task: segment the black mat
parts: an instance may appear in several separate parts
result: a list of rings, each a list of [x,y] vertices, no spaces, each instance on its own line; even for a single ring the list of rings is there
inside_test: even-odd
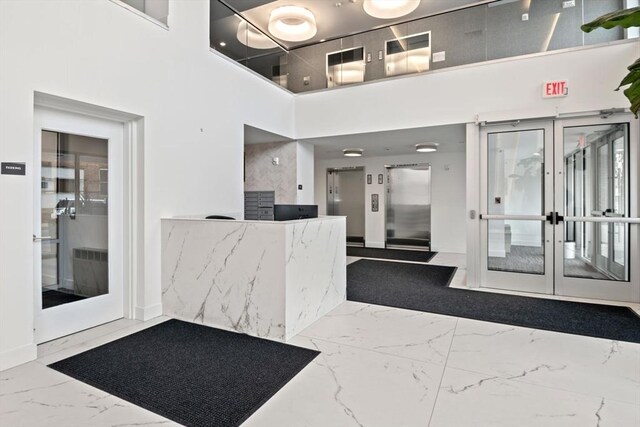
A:
[[[186,426],[238,426],[271,397],[319,354],[315,351],[176,320],[169,320],[158,325],[50,365],[54,369]]]
[[[581,303],[452,288],[448,286],[457,268],[452,267],[367,260],[360,260],[347,266],[347,299],[351,301],[394,307],[538,329],[623,341],[640,343],[640,317],[628,307]]]
[[[354,247],[347,247],[347,256],[373,258],[420,262],[427,262],[433,258],[438,252],[407,250],[385,249]]]
[[[47,290],[42,292],[42,308],[45,309],[64,304],[81,300],[85,299],[86,297],[77,295],[70,293],[62,292],[54,290]]]

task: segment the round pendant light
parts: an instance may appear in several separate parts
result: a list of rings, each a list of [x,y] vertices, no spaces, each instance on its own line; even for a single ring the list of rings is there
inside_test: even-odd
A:
[[[311,11],[303,7],[290,5],[291,6],[282,6],[273,10],[270,15],[268,29],[271,34],[275,37],[282,40],[295,42],[304,41],[312,38],[317,32],[315,17]]]
[[[277,44],[264,34],[262,33],[253,26],[249,24],[245,21],[241,21],[238,26],[237,35],[237,39],[243,44],[251,48],[260,49],[269,49],[277,47]]]
[[[347,149],[343,149],[343,155],[349,157],[361,157],[363,154],[363,149],[359,148],[351,148]]]
[[[381,19],[391,19],[400,17],[408,14],[414,11],[420,3],[420,0],[364,0],[363,7],[366,13],[373,17]]]
[[[437,144],[429,143],[425,144],[416,144],[415,148],[417,152],[433,152],[437,151]]]

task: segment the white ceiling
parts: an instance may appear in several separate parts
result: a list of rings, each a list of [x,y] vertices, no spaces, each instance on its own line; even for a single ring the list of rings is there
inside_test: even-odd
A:
[[[285,142],[292,141],[292,139],[273,133],[257,128],[245,124],[244,129],[244,141],[245,145],[264,143],[281,142]]]
[[[437,143],[439,152],[460,152],[465,150],[466,131],[464,123],[463,124],[449,125],[388,131],[315,138],[303,140],[314,145],[316,158],[323,159],[343,158],[342,150],[346,148],[363,148],[365,157],[375,157],[408,154],[416,154],[415,145],[421,143]]]
[[[342,150],[346,148],[363,148],[365,157],[376,157],[411,154],[416,154],[415,145],[422,143],[434,143],[438,145],[438,152],[461,152],[465,150],[466,129],[464,124],[448,125],[387,131],[304,139],[299,141],[307,142],[315,146],[315,157],[321,159],[343,158]],[[250,126],[244,125],[244,145],[255,144],[293,141],[293,139]]]
[[[318,29],[316,36],[303,42],[280,42],[289,49],[299,46],[316,43],[324,39],[332,39],[400,23],[470,6],[486,3],[494,0],[423,0],[415,11],[399,18],[388,20],[371,17],[363,10],[363,0],[227,0],[223,0],[259,29],[268,34],[268,21],[271,11],[280,6],[293,5],[301,6],[310,10],[315,16]],[[341,4],[337,8],[336,4]]]

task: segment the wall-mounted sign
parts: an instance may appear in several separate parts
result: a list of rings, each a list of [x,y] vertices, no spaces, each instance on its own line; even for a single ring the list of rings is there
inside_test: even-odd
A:
[[[378,212],[379,210],[379,195],[377,194],[372,194],[371,197],[371,208],[372,212]]]
[[[26,167],[25,163],[7,162],[1,162],[1,174],[8,175],[26,175]]]
[[[568,96],[568,85],[566,80],[561,80],[559,81],[551,81],[543,83],[543,98],[558,97],[564,97]]]
[[[367,174],[367,184],[372,184],[372,176],[371,174]]]

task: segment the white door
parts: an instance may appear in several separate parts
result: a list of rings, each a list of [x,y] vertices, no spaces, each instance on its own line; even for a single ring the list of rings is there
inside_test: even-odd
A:
[[[34,117],[35,156],[34,161],[34,226],[35,342],[41,343],[123,317],[124,307],[123,295],[124,271],[124,187],[123,170],[124,160],[123,123],[115,122],[36,106]]]
[[[640,302],[640,222],[638,200],[640,194],[638,169],[640,162],[638,123],[630,114],[619,114],[604,118],[600,117],[534,122],[519,122],[515,125],[485,126],[481,132],[481,286],[487,287],[585,298]]]
[[[638,123],[632,116],[619,114],[605,118],[601,117],[556,121],[556,154],[555,206],[562,220],[555,226],[555,294],[600,299],[640,302],[640,253],[639,249],[640,221],[638,209],[639,183],[638,167],[640,163]]]

